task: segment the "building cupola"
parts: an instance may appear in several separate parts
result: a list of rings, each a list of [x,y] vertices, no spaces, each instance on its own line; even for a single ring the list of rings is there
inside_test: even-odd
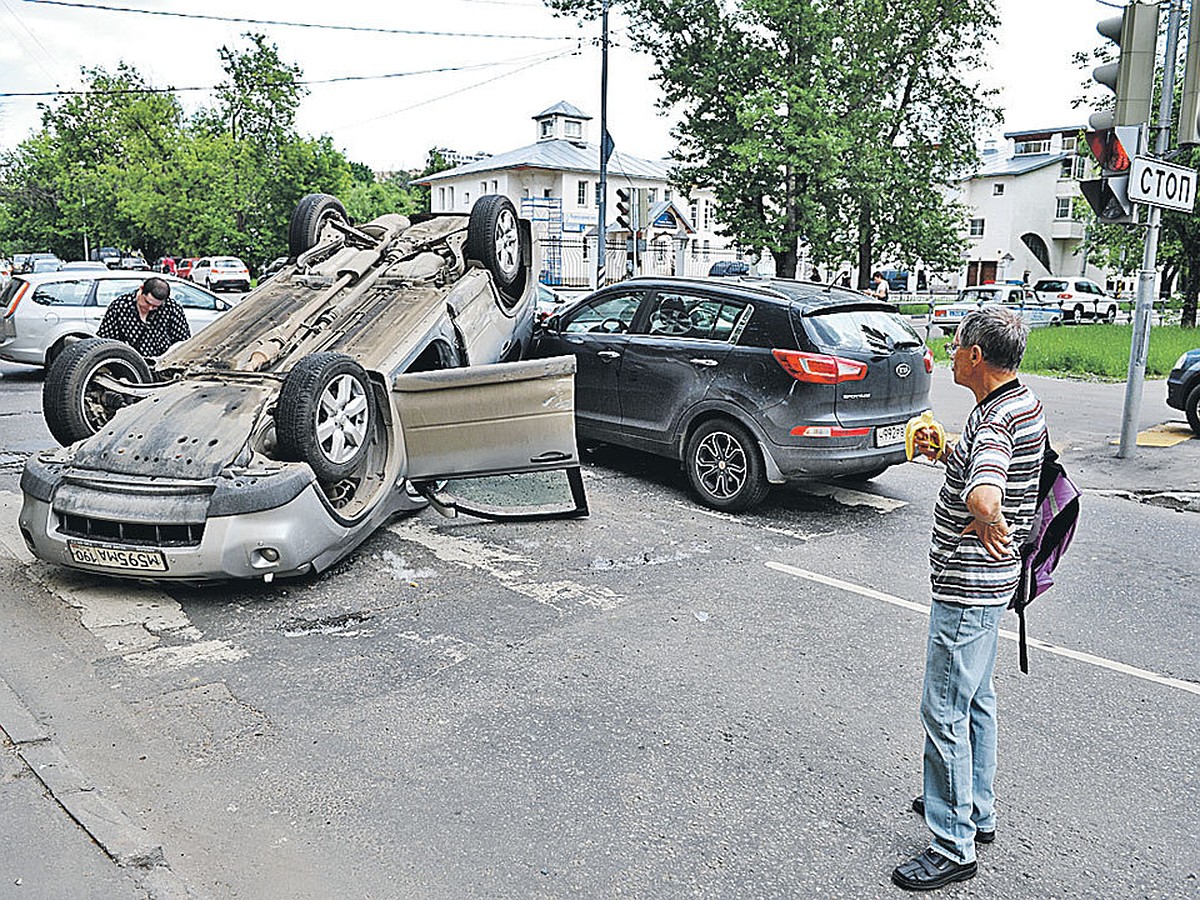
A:
[[[537,141],[566,140],[578,143],[587,143],[587,123],[592,117],[583,112],[573,105],[565,101],[561,101],[532,117],[537,125]]]

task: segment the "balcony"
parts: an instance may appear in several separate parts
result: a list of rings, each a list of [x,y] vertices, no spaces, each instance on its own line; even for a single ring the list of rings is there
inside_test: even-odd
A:
[[[1051,226],[1051,237],[1055,240],[1082,240],[1085,235],[1085,223],[1071,219],[1056,219]]]

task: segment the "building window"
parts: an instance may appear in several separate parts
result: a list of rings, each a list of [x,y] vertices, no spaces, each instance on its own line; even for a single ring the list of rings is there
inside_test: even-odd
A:
[[[470,193],[467,191],[463,191],[463,203],[465,207],[470,207]]]
[[[549,188],[544,188],[542,197],[549,200],[552,196],[552,190]]]
[[[1077,144],[1077,136],[1073,133],[1064,133],[1061,137],[1061,149],[1064,151],[1071,152],[1075,151]]]
[[[648,188],[648,203],[652,204],[657,202],[657,188]]]
[[[498,193],[498,180],[491,180],[491,193]]]
[[[972,218],[969,223],[969,237],[974,238],[981,238],[984,234],[984,219],[980,218]]]
[[[450,185],[447,189],[447,193],[448,205],[445,209],[454,209],[455,205],[454,192],[454,187]]]
[[[582,135],[582,129],[581,122],[576,120],[565,120],[565,133],[568,138],[580,138]]]
[[[601,195],[600,184],[601,183],[597,182],[595,188],[595,203],[598,209],[601,202]]]
[[[439,210],[445,210],[446,206],[446,187],[439,187],[438,192],[438,200]]]
[[[1037,139],[1033,140],[1016,141],[1014,151],[1015,155],[1028,155],[1046,153],[1050,152],[1051,148],[1051,139]]]
[[[540,124],[540,137],[543,138],[552,137],[554,128],[552,119],[545,119]]]
[[[993,186],[993,196],[1003,196],[1005,191],[1005,185],[1002,183],[994,183]]]
[[[480,194],[481,196],[487,193],[487,183],[487,181],[480,182]]]
[[[1072,201],[1071,197],[1058,197],[1056,200],[1056,208],[1055,219],[1069,219],[1073,218]]]
[[[689,216],[693,227],[699,229],[700,225],[698,218],[698,204],[696,201],[692,201],[689,205]]]
[[[1074,157],[1074,176],[1075,180],[1082,180],[1086,177],[1088,160],[1085,157],[1079,156]]]
[[[580,180],[578,183],[577,200],[577,205],[581,207],[586,207],[588,204],[588,188],[589,182]]]
[[[1074,162],[1070,157],[1062,160],[1060,168],[1059,179],[1071,179],[1074,168]]]
[[[671,189],[667,188],[664,188],[664,201],[670,201],[672,197]]]

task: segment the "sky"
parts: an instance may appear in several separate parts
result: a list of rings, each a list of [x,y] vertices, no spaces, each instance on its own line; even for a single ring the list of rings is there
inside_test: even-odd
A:
[[[132,64],[154,86],[211,87],[223,79],[217,50],[223,45],[246,49],[245,31],[262,31],[277,45],[284,60],[300,65],[307,79],[322,80],[405,73],[400,77],[313,84],[296,121],[302,134],[328,134],[348,157],[380,171],[422,167],[429,148],[440,145],[464,152],[500,152],[534,142],[533,115],[563,99],[593,116],[591,138],[598,136],[600,53],[594,42],[599,26],[556,17],[537,0],[343,0],[338,4],[305,0],[63,0],[64,6],[26,0],[0,0],[0,94],[80,88],[79,67],[114,68],[120,59]],[[1116,12],[1103,0],[995,0],[1001,23],[980,82],[1000,90],[1006,130],[1082,124],[1088,116],[1070,105],[1084,77],[1071,63],[1072,54],[1098,44],[1095,22]],[[652,61],[629,50],[624,18],[613,16],[609,82],[609,130],[620,150],[646,158],[664,158],[671,148],[670,121],[655,108]],[[0,97],[0,150],[14,147],[39,126],[38,98]],[[183,17],[181,13],[382,29],[375,32],[225,22]],[[188,111],[213,102],[210,91],[189,91],[179,94]],[[84,9],[89,4],[150,11],[156,14]]]

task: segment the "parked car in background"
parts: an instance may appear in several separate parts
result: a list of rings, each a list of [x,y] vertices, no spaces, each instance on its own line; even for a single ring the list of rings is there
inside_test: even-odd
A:
[[[96,261],[70,261],[62,263],[58,268],[58,271],[78,271],[82,270],[99,271],[107,271],[108,267],[103,263]]]
[[[14,268],[14,273],[27,273],[53,271],[63,262],[56,254],[47,252],[38,252],[36,253],[27,253],[15,254],[13,258]]]
[[[4,287],[12,277],[13,271],[13,266],[10,260],[6,258],[0,257],[0,288]]]
[[[1090,321],[1116,322],[1119,311],[1119,305],[1115,298],[1110,297],[1100,285],[1088,278],[1069,276],[1052,276],[1039,279],[1032,287],[1041,303],[1056,306],[1062,310],[1065,322],[1077,324]]]
[[[151,271],[151,267],[144,258],[134,255],[121,257],[116,268],[120,270],[129,271]]]
[[[1194,349],[1184,353],[1176,362],[1168,378],[1167,404],[1173,408],[1184,411],[1190,426],[1197,436],[1200,436],[1200,349]]]
[[[198,261],[198,258],[184,258],[178,261],[177,260],[176,271],[177,276],[186,280],[191,280],[191,275],[194,264]]]
[[[707,274],[711,277],[744,276],[750,274],[750,268],[748,262],[737,260],[721,260],[714,263]]]
[[[947,336],[954,334],[960,322],[968,314],[986,305],[998,305],[1015,311],[1033,328],[1063,324],[1064,313],[1056,307],[1043,304],[1028,287],[1018,284],[987,284],[964,288],[958,294],[953,303],[933,305],[931,326],[939,329]]]
[[[930,350],[893,305],[865,298],[858,292],[797,281],[758,279],[635,278],[597,291],[547,320],[534,347],[536,356],[576,355],[576,424],[582,440],[621,445],[681,460],[693,491],[702,504],[728,511],[747,510],[765,499],[770,484],[834,477],[868,479],[905,460],[904,433],[908,418],[927,409],[933,361]]]
[[[135,290],[145,279],[136,274],[103,268],[99,270],[71,269],[50,273],[15,276],[0,296],[0,360],[36,365],[49,365],[65,348],[78,341],[95,336],[108,304],[117,296]],[[171,295],[181,304],[193,335],[202,330],[230,308],[229,303],[194,285],[187,284],[172,276],[161,276],[171,285]]]
[[[566,302],[563,296],[546,285],[539,283],[537,287],[536,306],[536,322],[542,322],[563,308]]]
[[[126,345],[98,339],[68,348],[47,374],[43,405],[52,435],[68,446],[34,455],[23,471],[21,529],[36,556],[60,565],[117,576],[195,582],[217,579],[286,577],[329,569],[398,512],[413,512],[433,503],[493,518],[550,518],[587,514],[571,413],[574,359],[517,361],[528,344],[532,328],[536,268],[530,222],[518,219],[511,201],[496,194],[478,198],[469,215],[434,216],[417,223],[396,213],[351,226],[336,198],[318,193],[304,197],[291,218],[291,263],[208,329],[159,357],[152,373]],[[454,505],[442,480],[500,477],[477,487],[478,506]]]
[[[110,268],[116,268],[119,264],[122,254],[118,248],[114,247],[97,247],[90,252],[90,260],[101,262]]]
[[[205,257],[196,261],[190,271],[190,279],[212,291],[227,290],[248,291],[250,287],[250,273],[245,263],[234,257]]]

